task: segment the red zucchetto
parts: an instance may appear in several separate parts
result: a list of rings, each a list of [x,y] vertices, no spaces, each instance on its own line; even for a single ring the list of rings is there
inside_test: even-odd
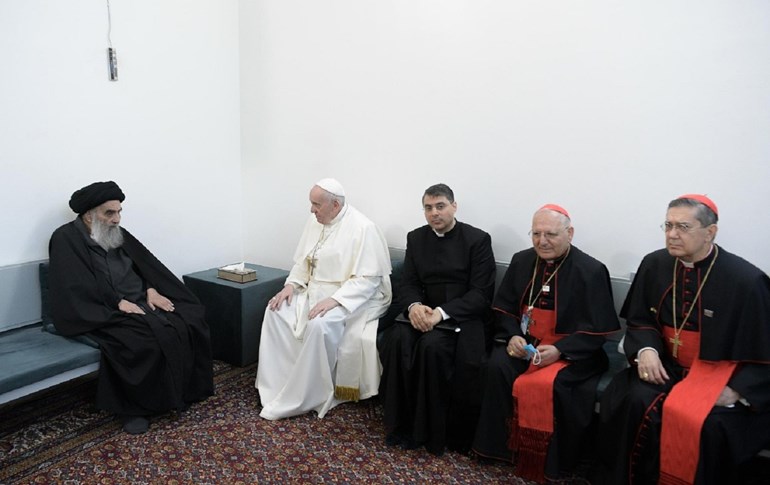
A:
[[[562,207],[558,205],[554,204],[545,204],[539,209],[538,210],[548,209],[560,213],[568,218],[570,218],[569,213]]]
[[[715,215],[719,216],[718,215],[718,210],[716,205],[711,199],[704,195],[698,194],[686,194],[678,196],[677,199],[689,199],[694,200],[703,204],[713,211]]]

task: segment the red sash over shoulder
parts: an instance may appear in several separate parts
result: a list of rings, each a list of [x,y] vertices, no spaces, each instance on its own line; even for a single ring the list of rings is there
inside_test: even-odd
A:
[[[703,424],[736,368],[737,363],[727,361],[711,362],[697,359],[700,337],[699,332],[681,332],[683,344],[679,350],[677,360],[681,365],[691,368],[685,378],[673,387],[663,405],[660,451],[660,485],[681,485],[694,483],[700,452],[700,438]],[[666,343],[673,335],[673,330],[665,333]]]
[[[543,482],[547,448],[554,430],[553,421],[553,383],[559,371],[569,364],[561,360],[542,368],[531,363],[526,373],[514,380],[513,391],[513,400],[514,404],[510,444],[517,456],[517,473],[523,478]],[[555,334],[555,311],[532,309],[530,333],[544,344],[552,345],[562,337]]]

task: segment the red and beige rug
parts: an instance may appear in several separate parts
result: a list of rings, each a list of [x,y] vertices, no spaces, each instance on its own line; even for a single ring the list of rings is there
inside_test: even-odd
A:
[[[28,402],[0,408],[0,483],[125,484],[229,484],[282,483],[434,483],[457,484],[501,483],[527,484],[513,474],[513,468],[502,464],[482,463],[466,455],[449,453],[437,458],[423,450],[406,451],[385,446],[380,405],[367,402],[342,404],[322,419],[307,415],[275,422],[258,418],[257,394],[254,385],[255,367],[239,368],[218,362],[215,367],[217,394],[206,401],[192,406],[187,412],[155,418],[148,433],[134,437],[122,432],[119,422],[110,415],[95,411],[92,405],[95,385],[93,380],[62,388]]]

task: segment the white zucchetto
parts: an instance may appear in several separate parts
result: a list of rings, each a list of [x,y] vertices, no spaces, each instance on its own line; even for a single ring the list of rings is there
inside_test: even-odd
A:
[[[315,184],[333,195],[341,197],[345,197],[345,192],[343,187],[336,179],[330,178],[325,178],[320,180]]]

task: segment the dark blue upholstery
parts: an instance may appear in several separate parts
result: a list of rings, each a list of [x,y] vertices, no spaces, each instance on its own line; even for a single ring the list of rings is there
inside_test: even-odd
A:
[[[0,394],[35,383],[44,379],[99,361],[101,353],[98,349],[67,338],[51,334],[41,330],[41,324],[3,332],[0,336],[0,367],[2,371],[0,375]]]
[[[18,273],[24,277],[9,279],[1,290],[23,295],[35,294],[31,297],[14,299],[14,304],[24,308],[36,306],[41,303],[40,316],[43,321],[0,332],[0,403],[7,402],[45,388],[88,373],[96,369],[100,359],[100,352],[96,343],[85,335],[69,338],[57,334],[50,317],[48,287],[48,264],[35,262],[13,268],[14,274]],[[36,291],[29,287],[33,277],[39,275],[40,293],[40,302]]]

